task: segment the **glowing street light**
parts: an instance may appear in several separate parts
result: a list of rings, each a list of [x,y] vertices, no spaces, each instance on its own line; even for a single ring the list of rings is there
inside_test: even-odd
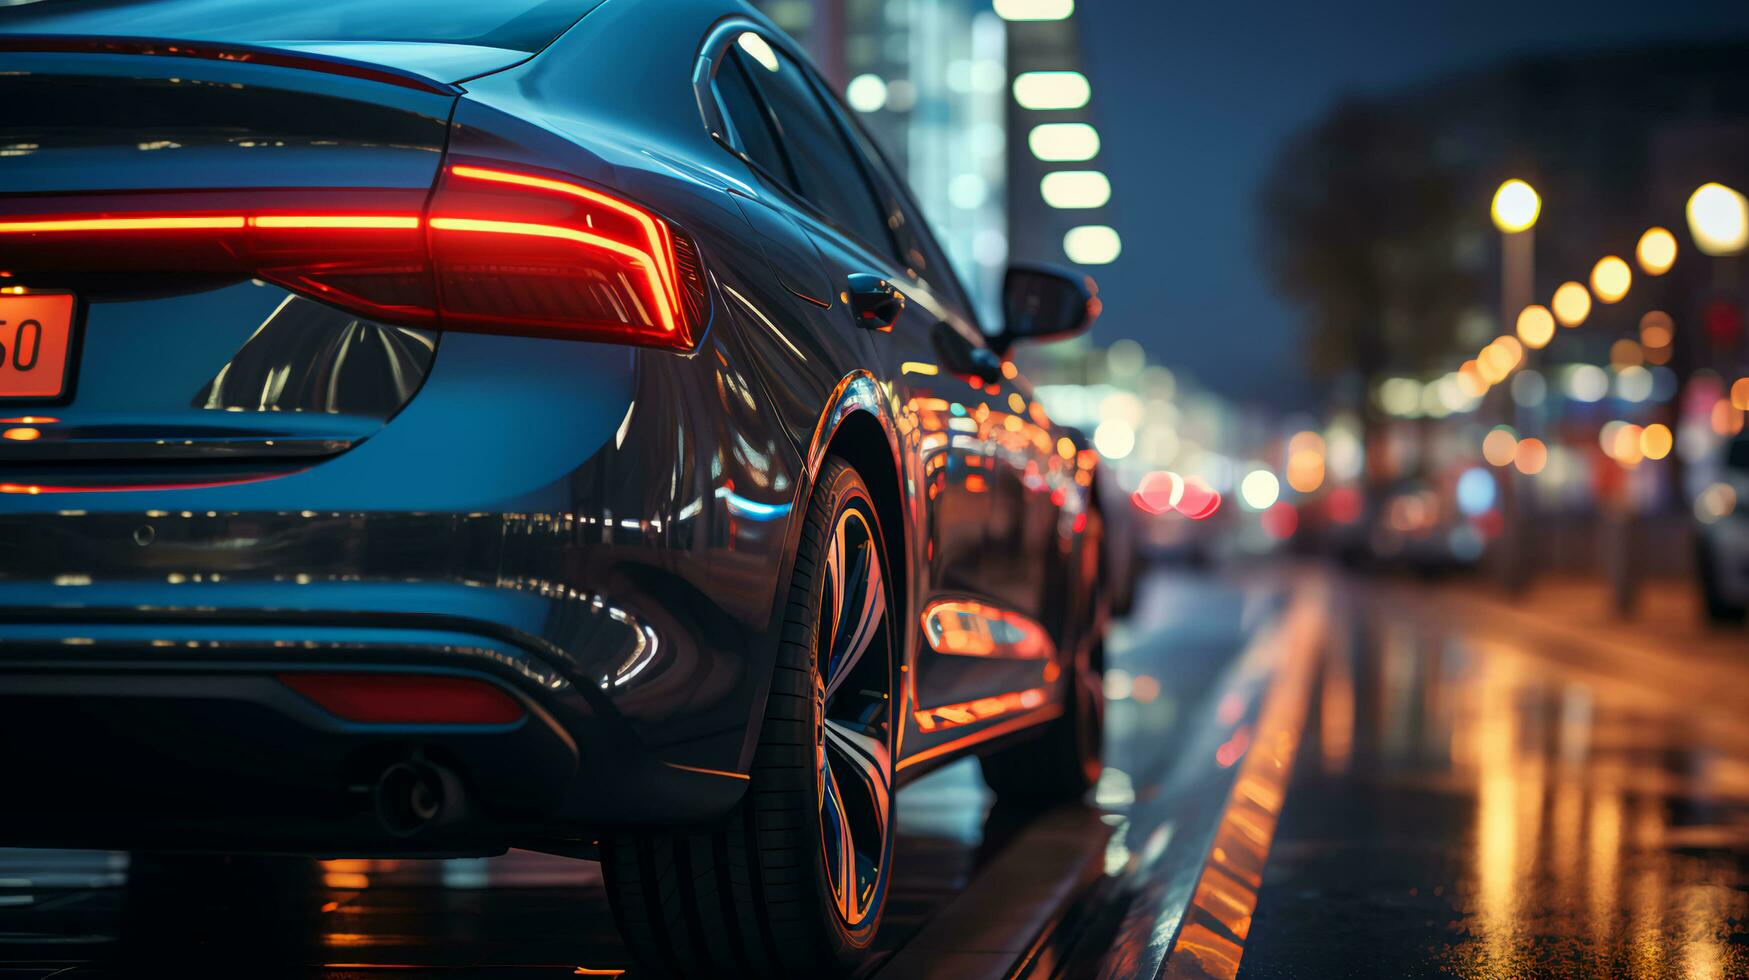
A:
[[[1527,182],[1514,178],[1501,183],[1493,198],[1491,208],[1492,220],[1502,232],[1510,234],[1526,231],[1534,225],[1540,212],[1540,199],[1537,193]]]
[[[1677,243],[1674,235],[1666,229],[1656,226],[1647,230],[1641,237],[1636,248],[1636,258],[1642,270],[1652,276],[1661,276],[1672,267],[1677,255]]]
[[[1696,190],[1687,201],[1686,212],[1689,229],[1698,249],[1709,256],[1726,256],[1741,253],[1749,242],[1749,204],[1741,193],[1721,184],[1708,182]]]
[[[1555,319],[1548,309],[1540,305],[1533,304],[1524,308],[1519,314],[1515,327],[1516,334],[1526,347],[1540,349],[1546,346],[1553,338],[1556,327]]]
[[[1593,268],[1590,279],[1592,290],[1600,302],[1611,304],[1619,301],[1627,295],[1631,285],[1632,276],[1630,267],[1621,258],[1612,255],[1601,258]]]
[[[1558,287],[1553,295],[1551,305],[1554,316],[1565,327],[1576,327],[1583,323],[1590,313],[1592,303],[1589,290],[1579,282],[1569,281]]]

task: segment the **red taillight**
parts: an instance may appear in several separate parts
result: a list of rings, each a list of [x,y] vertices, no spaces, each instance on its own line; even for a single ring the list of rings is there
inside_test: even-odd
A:
[[[64,286],[63,273],[170,273],[247,275],[269,280],[373,319],[467,331],[535,335],[691,348],[703,319],[705,291],[696,252],[690,240],[656,215],[604,192],[560,177],[463,161],[446,166],[427,210],[423,192],[334,190],[175,192],[58,201],[34,198],[26,207],[83,204],[83,208],[0,218],[0,266],[21,281],[35,277]]]
[[[297,672],[278,674],[279,681],[336,716],[351,722],[385,724],[509,724],[522,719],[525,710],[513,697],[489,682],[462,677],[412,674],[329,672]]]
[[[677,257],[677,236],[664,220],[618,198],[567,179],[471,163],[449,164],[430,208],[429,237],[444,325],[473,330],[566,336],[690,348],[703,293],[693,264],[684,275]]]

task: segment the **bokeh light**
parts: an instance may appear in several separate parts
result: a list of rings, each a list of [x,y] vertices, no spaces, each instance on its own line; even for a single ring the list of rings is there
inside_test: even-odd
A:
[[[1665,228],[1654,226],[1643,233],[1636,247],[1636,259],[1641,269],[1650,276],[1661,276],[1670,269],[1674,263],[1677,255],[1677,243],[1674,235]]]
[[[1512,462],[1521,473],[1534,476],[1542,472],[1548,462],[1548,448],[1542,440],[1532,437],[1527,437],[1519,442]]]
[[[845,91],[845,99],[852,109],[865,113],[877,111],[886,105],[888,97],[888,87],[882,78],[874,74],[861,74],[850,80]]]
[[[1071,262],[1083,265],[1094,265],[1107,264],[1116,260],[1121,253],[1121,240],[1116,230],[1105,225],[1085,225],[1070,229],[1064,236],[1064,251]]]
[[[1645,348],[1656,349],[1669,347],[1674,339],[1674,323],[1669,314],[1659,310],[1654,310],[1645,314],[1640,320],[1640,342]]]
[[[1537,193],[1527,182],[1515,178],[1503,182],[1494,195],[1491,205],[1491,215],[1496,226],[1504,233],[1518,233],[1528,229],[1534,225],[1540,212],[1540,199]]]
[[[1263,530],[1271,538],[1277,540],[1285,540],[1293,535],[1298,525],[1298,512],[1294,505],[1286,501],[1279,501],[1261,513],[1260,522]]]
[[[1089,160],[1098,154],[1101,145],[1098,131],[1091,124],[1075,122],[1071,123],[1048,123],[1033,127],[1028,138],[1029,147],[1036,158],[1046,162],[1073,162]]]
[[[1585,285],[1575,281],[1569,281],[1564,283],[1555,290],[1551,303],[1553,315],[1565,327],[1576,327],[1583,323],[1589,315],[1592,304],[1590,292]]]
[[[993,7],[996,14],[1005,20],[1012,21],[1052,21],[1066,19],[1074,13],[1074,0],[995,0]]]
[[[1248,508],[1255,511],[1263,511],[1274,505],[1279,498],[1280,485],[1276,476],[1268,470],[1259,468],[1247,473],[1240,485],[1240,500]]]
[[[1698,188],[1690,197],[1685,208],[1689,229],[1698,250],[1710,256],[1723,256],[1741,253],[1749,242],[1749,204],[1741,193],[1721,184],[1709,182]]]
[[[1111,186],[1106,174],[1093,170],[1076,171],[1059,171],[1046,174],[1041,180],[1040,188],[1042,197],[1048,206],[1059,209],[1084,209],[1102,207],[1110,200]]]
[[[1108,418],[1099,423],[1094,432],[1093,437],[1094,446],[1105,458],[1119,460],[1127,457],[1134,448],[1136,440],[1136,431],[1128,420],[1121,418]]]
[[[1565,386],[1568,396],[1574,400],[1587,403],[1597,402],[1607,395],[1609,390],[1609,377],[1599,366],[1587,364],[1570,365],[1566,375]]]
[[[1643,428],[1639,434],[1639,445],[1641,454],[1648,460],[1661,460],[1668,456],[1674,446],[1674,438],[1670,429],[1662,423],[1654,423]]]
[[[1694,507],[1696,518],[1703,523],[1712,524],[1730,515],[1736,510],[1738,499],[1736,492],[1731,485],[1721,482],[1715,482],[1702,491],[1697,498]]]
[[[1643,350],[1635,340],[1625,338],[1614,341],[1610,348],[1609,357],[1611,365],[1618,370],[1640,365],[1644,363]]]
[[[1592,270],[1590,281],[1592,290],[1598,301],[1607,304],[1612,304],[1624,298],[1630,290],[1632,279],[1631,269],[1625,261],[1616,256],[1610,255],[1599,260]]]
[[[1078,71],[1030,71],[1017,74],[1012,86],[1012,93],[1017,103],[1023,108],[1033,110],[1062,110],[1082,108],[1090,101],[1091,89],[1086,77]]]
[[[1518,447],[1518,437],[1512,427],[1501,425],[1490,430],[1484,438],[1482,447],[1483,457],[1490,464],[1497,467],[1503,467],[1512,463]]]
[[[1533,349],[1540,349],[1547,345],[1553,338],[1556,328],[1555,320],[1551,312],[1544,306],[1533,304],[1524,308],[1519,314],[1515,327],[1515,332],[1524,345]]]
[[[1471,517],[1478,516],[1492,509],[1497,497],[1497,485],[1494,475],[1489,471],[1480,467],[1474,467],[1461,474],[1457,482],[1455,491],[1458,508],[1464,514]]]

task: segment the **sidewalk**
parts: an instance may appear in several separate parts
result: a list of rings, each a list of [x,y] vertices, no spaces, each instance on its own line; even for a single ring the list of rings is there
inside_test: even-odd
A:
[[[1554,661],[1600,681],[1624,684],[1693,705],[1697,716],[1726,722],[1735,736],[1749,740],[1749,628],[1706,624],[1692,586],[1676,582],[1646,583],[1634,616],[1620,619],[1611,608],[1607,583],[1600,579],[1550,578],[1538,582],[1524,596],[1513,598],[1486,581],[1453,581],[1435,585],[1404,580],[1348,579],[1351,589],[1372,601],[1414,606],[1420,615],[1440,619],[1510,652]]]

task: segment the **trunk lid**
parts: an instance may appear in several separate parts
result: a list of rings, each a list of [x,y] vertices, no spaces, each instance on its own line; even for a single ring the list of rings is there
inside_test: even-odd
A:
[[[132,41],[4,36],[7,66],[0,82],[0,218],[18,233],[0,234],[0,320],[7,320],[7,294],[70,293],[73,298],[64,383],[58,396],[0,399],[0,461],[10,482],[114,481],[118,470],[253,469],[303,466],[369,438],[414,396],[436,352],[435,332],[375,322],[268,282],[324,281],[394,304],[397,290],[416,288],[382,267],[382,256],[420,247],[395,229],[257,228],[244,213],[417,215],[437,178],[456,89],[413,70],[332,57],[329,53]],[[0,324],[0,345],[16,363],[33,341],[20,321]],[[94,223],[72,232],[20,232],[31,221]],[[186,221],[188,214],[209,225],[198,230],[138,227],[140,223]],[[352,257],[360,236],[368,240],[375,267]]]

